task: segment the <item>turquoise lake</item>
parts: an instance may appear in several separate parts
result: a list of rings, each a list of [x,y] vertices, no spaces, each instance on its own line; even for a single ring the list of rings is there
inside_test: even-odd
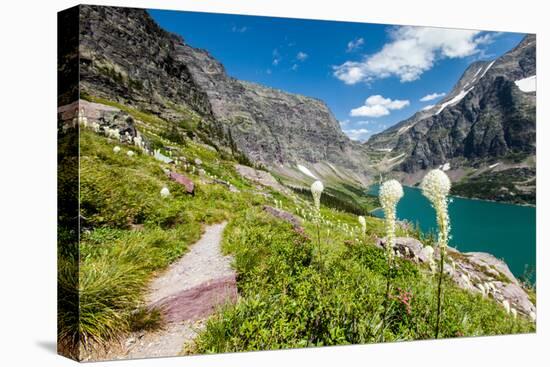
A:
[[[487,252],[505,261],[515,276],[525,275],[526,265],[532,270],[535,270],[536,260],[536,208],[532,207],[492,202],[480,200],[452,197],[452,201],[449,205],[449,211],[451,222],[451,236],[450,245],[464,252]],[[397,209],[397,217],[402,220],[406,219],[412,223],[418,223],[423,232],[436,232],[435,212],[428,201],[422,194],[420,189],[408,187],[404,187],[405,194],[398,204]],[[369,190],[370,194],[378,195],[378,185],[373,185]],[[382,217],[383,213],[380,208],[371,213],[376,216]],[[534,272],[530,278],[533,283],[536,279]]]

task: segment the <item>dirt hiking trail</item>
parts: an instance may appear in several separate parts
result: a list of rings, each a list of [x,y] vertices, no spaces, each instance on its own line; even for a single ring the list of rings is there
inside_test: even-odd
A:
[[[205,319],[215,311],[218,306],[236,300],[237,296],[235,271],[231,267],[232,256],[223,256],[221,249],[221,243],[224,229],[227,222],[207,226],[204,233],[198,242],[190,246],[189,251],[180,259],[169,266],[166,271],[161,274],[151,282],[146,299],[148,306],[157,308],[161,310],[165,324],[161,331],[135,333],[124,341],[119,351],[108,353],[107,359],[127,359],[175,356],[179,355],[184,345],[192,340],[203,327]]]

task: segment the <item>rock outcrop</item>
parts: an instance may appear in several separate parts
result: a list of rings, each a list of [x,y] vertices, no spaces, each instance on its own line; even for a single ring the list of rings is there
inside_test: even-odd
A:
[[[135,126],[136,120],[127,113],[117,108],[97,103],[94,103],[83,100],[79,100],[70,104],[58,107],[58,122],[61,126],[59,127],[64,129],[78,125],[85,128],[89,128],[97,133],[130,145],[134,145],[146,152],[150,152],[150,143],[144,136],[139,133]]]
[[[307,236],[303,227],[301,219],[291,213],[281,209],[275,208],[264,204],[263,209],[264,211],[274,217],[282,220],[289,223],[293,226],[294,231],[304,236]]]
[[[459,287],[469,291],[479,293],[486,297],[491,297],[501,303],[508,301],[509,305],[520,313],[536,319],[536,307],[531,301],[528,294],[521,284],[514,276],[504,262],[487,253],[476,252],[462,253],[450,246],[447,251],[447,260],[444,266],[444,271]],[[405,237],[397,237],[394,248],[397,256],[419,263],[429,264],[431,259],[423,249],[425,248],[421,242],[413,238]],[[386,238],[376,240],[376,245],[381,248],[385,248]],[[432,256],[436,261],[440,256],[437,248]]]

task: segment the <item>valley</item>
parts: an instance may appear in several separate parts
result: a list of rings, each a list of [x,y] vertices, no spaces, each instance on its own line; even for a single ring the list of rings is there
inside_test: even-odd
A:
[[[58,202],[75,210],[77,214],[60,217],[58,273],[60,351],[73,358],[85,361],[139,357],[233,352],[532,332],[536,331],[536,276],[524,276],[523,267],[535,265],[536,139],[535,38],[529,34],[517,47],[495,60],[472,62],[450,93],[431,109],[419,112],[362,143],[349,139],[325,101],[234,78],[207,50],[192,47],[182,36],[163,30],[144,9],[82,5],[71,9],[78,18],[77,37],[60,45],[59,74],[77,73],[75,85],[60,77],[58,103]],[[427,172],[438,168],[453,181],[449,209],[452,236],[448,258],[442,259],[439,283],[427,252],[439,253],[434,212],[417,187]],[[388,179],[396,179],[405,187],[394,224],[395,247],[386,246],[390,237],[389,224],[380,213],[381,201],[375,187]],[[434,295],[443,283],[445,288],[442,328],[434,333]],[[322,188],[316,201],[312,183]]]

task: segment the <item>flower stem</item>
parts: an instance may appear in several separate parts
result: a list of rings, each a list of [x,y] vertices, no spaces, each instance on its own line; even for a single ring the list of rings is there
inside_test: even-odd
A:
[[[382,320],[381,341],[382,342],[384,342],[384,333],[386,325],[387,312],[389,307],[388,306],[390,294],[391,284],[391,282],[392,260],[389,256],[387,260],[388,266],[388,267],[386,275],[386,290],[384,304],[384,310]]]
[[[317,234],[318,250],[319,268],[319,270],[322,270],[322,259],[321,248],[320,229],[319,218],[317,218],[316,228],[317,230]]]
[[[438,282],[437,305],[437,312],[435,330],[435,339],[437,339],[439,335],[440,316],[441,312],[442,304],[442,280],[443,276],[444,258],[445,251],[444,248],[440,248],[440,253],[439,276]]]

